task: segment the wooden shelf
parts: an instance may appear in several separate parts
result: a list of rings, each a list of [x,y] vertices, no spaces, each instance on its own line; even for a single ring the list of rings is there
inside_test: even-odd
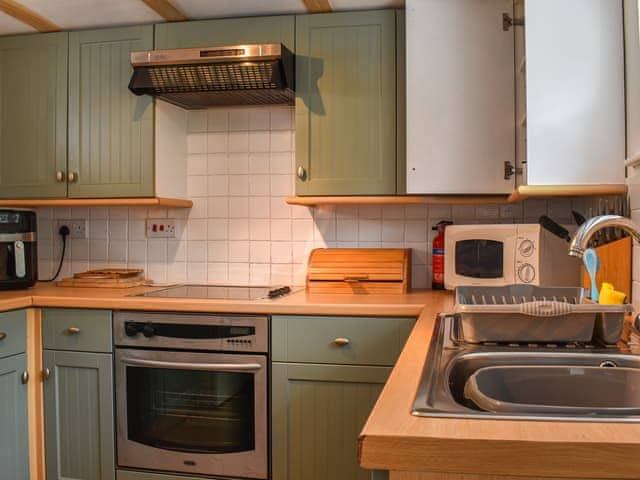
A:
[[[321,205],[393,205],[428,204],[468,205],[466,204],[500,204],[508,202],[509,195],[402,195],[395,196],[311,196],[307,197],[299,196],[288,197],[286,200],[287,204],[313,207]]]
[[[27,208],[42,207],[76,207],[107,206],[135,206],[158,207],[185,208],[192,208],[193,202],[189,200],[162,198],[155,197],[153,198],[125,198],[93,199],[0,199],[0,207],[23,207]]]
[[[583,196],[625,195],[628,190],[627,186],[623,184],[613,184],[609,185],[543,185],[520,186],[509,196],[509,202],[512,203],[522,201],[528,198],[570,197]]]
[[[623,195],[627,193],[627,185],[594,185],[520,186],[512,194],[498,195],[409,195],[367,196],[293,196],[286,199],[286,204],[312,207],[323,205],[400,205],[423,204],[468,205],[517,203],[532,198],[568,197],[585,196]]]

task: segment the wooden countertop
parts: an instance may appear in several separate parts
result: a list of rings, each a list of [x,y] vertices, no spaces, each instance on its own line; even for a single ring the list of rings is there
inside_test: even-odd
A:
[[[14,291],[0,291],[0,311],[31,307],[91,308],[102,309],[123,309],[157,311],[211,312],[224,313],[314,315],[363,315],[410,317],[418,317],[425,304],[430,302],[431,292],[427,290],[417,291],[404,295],[309,295],[302,288],[290,295],[273,300],[259,300],[255,301],[235,300],[182,299],[151,297],[137,297],[131,295],[159,289],[156,287],[137,287],[129,289],[79,288],[58,287],[50,284],[38,284],[33,289]]]
[[[500,475],[565,478],[609,478],[640,479],[640,424],[530,421],[480,420],[414,417],[410,413],[426,356],[436,313],[450,309],[453,301],[451,295],[433,291],[392,373],[361,434],[360,441],[360,460],[363,467],[382,470],[469,474]]]
[[[360,439],[360,456],[363,467],[381,470],[431,472],[438,474],[452,473],[465,474],[510,475],[564,478],[613,478],[640,479],[640,424],[548,422],[418,418],[410,414],[437,313],[449,310],[453,303],[452,294],[445,292],[418,291],[405,295],[372,296],[360,295],[308,295],[303,290],[276,300],[243,301],[233,300],[192,300],[129,296],[155,289],[148,287],[120,290],[116,289],[64,288],[46,284],[40,284],[29,290],[0,292],[0,311],[31,307],[91,308],[233,313],[320,315],[340,315],[419,316],[418,321],[390,377],[363,430]]]

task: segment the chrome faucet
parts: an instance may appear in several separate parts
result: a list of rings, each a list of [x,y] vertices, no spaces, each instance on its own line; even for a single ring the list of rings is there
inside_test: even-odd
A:
[[[626,217],[615,215],[604,215],[594,217],[586,221],[578,230],[571,240],[569,248],[569,255],[580,258],[582,258],[589,241],[596,232],[608,227],[612,227],[621,229],[630,234],[635,240],[640,242],[640,228],[636,224]]]

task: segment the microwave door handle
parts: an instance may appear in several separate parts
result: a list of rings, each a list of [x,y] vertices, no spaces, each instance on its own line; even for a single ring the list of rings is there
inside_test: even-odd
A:
[[[134,366],[169,369],[188,370],[213,371],[236,372],[251,372],[260,370],[262,366],[256,363],[237,364],[231,363],[193,363],[169,362],[149,360],[129,358],[122,358],[123,363]]]
[[[14,247],[14,251],[15,273],[16,277],[21,279],[25,277],[26,275],[25,250],[23,241],[19,240],[16,240],[13,245]]]

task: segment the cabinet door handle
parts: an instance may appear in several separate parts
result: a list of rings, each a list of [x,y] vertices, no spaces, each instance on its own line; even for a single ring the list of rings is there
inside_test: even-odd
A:
[[[297,171],[297,176],[299,179],[304,181],[306,178],[306,171],[304,167],[302,166],[298,166]]]
[[[73,183],[77,182],[78,178],[78,173],[76,172],[69,172],[68,177],[68,181],[69,183]]]
[[[21,382],[23,385],[28,383],[29,377],[29,375],[27,371],[24,371],[21,375]]]
[[[0,332],[0,341],[4,340],[7,336],[7,333],[5,332]]]
[[[348,338],[344,338],[341,337],[334,339],[334,344],[338,346],[342,347],[346,346],[350,344],[350,340]]]
[[[42,373],[43,376],[43,380],[47,381],[50,377],[51,375],[51,371],[49,368],[45,368]]]
[[[59,183],[63,182],[65,178],[65,176],[64,171],[63,171],[60,170],[56,172],[56,181]]]
[[[72,335],[75,335],[80,333],[81,332],[80,328],[72,326],[67,329],[67,332]]]

